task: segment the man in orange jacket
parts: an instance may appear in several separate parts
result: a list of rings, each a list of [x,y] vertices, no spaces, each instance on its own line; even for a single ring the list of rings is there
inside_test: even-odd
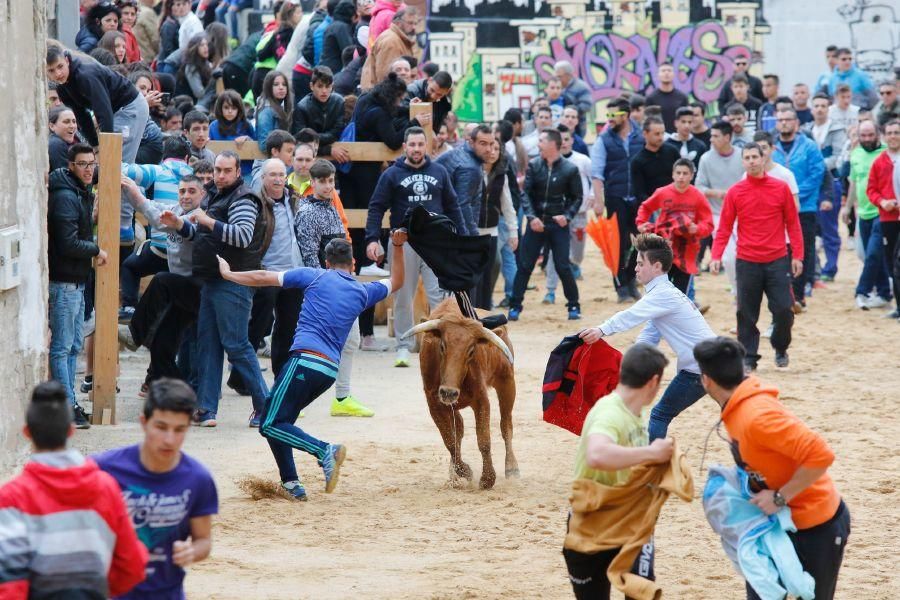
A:
[[[785,408],[778,398],[778,389],[764,385],[756,376],[746,376],[744,368],[745,348],[732,338],[717,337],[695,345],[694,355],[700,367],[703,386],[722,408],[721,418],[729,435],[732,453],[738,466],[747,472],[753,497],[751,502],[769,516],[788,506],[797,531],[789,535],[803,568],[815,581],[815,599],[834,599],[838,575],[850,530],[850,514],[827,471],[834,460],[834,454],[825,441]],[[746,587],[748,600],[758,600],[749,583]]]

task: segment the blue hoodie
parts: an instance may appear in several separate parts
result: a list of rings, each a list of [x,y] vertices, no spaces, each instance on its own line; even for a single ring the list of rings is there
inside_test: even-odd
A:
[[[839,69],[835,68],[831,75],[828,85],[828,92],[833,98],[839,84],[846,84],[850,87],[853,97],[853,103],[858,105],[865,109],[870,109],[878,100],[874,83],[868,74],[860,69],[855,64],[848,70],[842,73]]]
[[[803,133],[798,132],[791,147],[790,152],[786,154],[781,139],[776,139],[773,161],[789,169],[795,176],[799,189],[800,213],[817,212],[819,192],[822,187],[825,165],[824,157],[815,142]]]
[[[457,227],[457,231],[463,234],[467,232],[458,200],[449,176],[444,167],[431,161],[426,155],[424,164],[418,169],[407,164],[404,157],[399,158],[387,169],[381,175],[369,203],[366,231],[366,242],[379,241],[384,213],[390,209],[390,225],[392,229],[400,227],[408,211],[420,204],[430,212],[444,215],[450,218]]]

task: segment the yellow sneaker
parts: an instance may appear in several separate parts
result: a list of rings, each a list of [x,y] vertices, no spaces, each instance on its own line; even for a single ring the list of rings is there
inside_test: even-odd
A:
[[[331,416],[364,417],[370,417],[374,416],[374,411],[357,402],[352,396],[347,396],[341,401],[335,398],[332,402],[331,409]]]

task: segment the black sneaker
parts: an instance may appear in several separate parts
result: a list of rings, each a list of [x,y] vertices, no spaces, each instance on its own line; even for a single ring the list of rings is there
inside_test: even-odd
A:
[[[745,359],[744,362],[744,368],[746,373],[751,373],[757,370],[757,362],[753,360],[749,360]]]
[[[77,404],[73,406],[74,419],[73,419],[76,429],[89,429],[91,426],[89,419],[89,415],[85,412],[84,408]]]
[[[93,383],[93,375],[85,375],[83,380],[80,386],[81,393],[88,393],[92,391]]]
[[[782,352],[777,352],[775,358],[775,363],[776,367],[781,368],[787,368],[789,365],[789,358],[786,352],[780,353]]]

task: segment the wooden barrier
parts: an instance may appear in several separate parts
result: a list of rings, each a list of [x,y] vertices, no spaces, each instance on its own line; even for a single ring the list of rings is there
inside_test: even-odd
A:
[[[345,149],[349,154],[351,161],[364,162],[381,162],[394,160],[402,154],[401,150],[392,150],[384,144],[379,142],[335,142],[332,147]],[[264,160],[269,158],[261,152],[257,143],[252,140],[248,140],[239,146],[234,141],[211,141],[207,142],[207,148],[216,154],[228,150],[236,152],[241,160]],[[432,113],[432,104],[421,102],[410,105],[410,118]],[[431,154],[434,133],[432,125],[425,128],[427,142],[426,146],[427,154]],[[320,157],[330,159],[329,155]]]
[[[99,138],[100,153],[99,158],[98,213],[97,224],[98,244],[107,254],[107,264],[96,268],[94,356],[93,388],[90,395],[93,404],[92,424],[114,424],[116,420],[116,382],[118,374],[118,318],[119,296],[119,255],[120,233],[122,135],[118,133],[100,133]]]

